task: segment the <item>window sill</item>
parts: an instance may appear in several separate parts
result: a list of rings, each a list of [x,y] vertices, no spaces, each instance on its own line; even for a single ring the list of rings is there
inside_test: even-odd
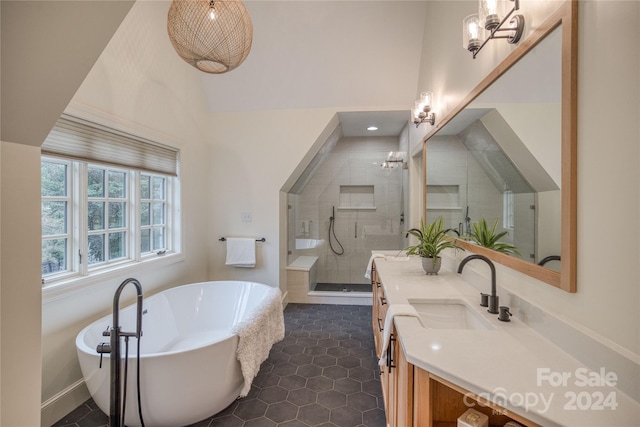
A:
[[[42,303],[44,304],[64,298],[71,295],[82,293],[95,286],[103,285],[105,281],[120,278],[124,275],[132,275],[142,270],[153,269],[177,263],[182,261],[186,258],[183,253],[173,253],[142,262],[135,263],[131,263],[99,272],[94,273],[88,276],[77,277],[56,281],[42,287]]]

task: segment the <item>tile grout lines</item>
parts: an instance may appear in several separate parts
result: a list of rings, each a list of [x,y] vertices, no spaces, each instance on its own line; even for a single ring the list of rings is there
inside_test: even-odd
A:
[[[190,427],[306,427],[312,426],[331,427],[382,427],[386,425],[371,326],[371,306],[324,305],[314,304],[289,304],[285,310],[285,338],[273,346],[268,359],[264,362],[248,396],[237,400],[224,410],[210,418],[191,425]],[[82,405],[53,427],[96,427],[106,425],[108,420],[101,412],[90,399],[86,404]],[[72,422],[74,412],[83,417]]]

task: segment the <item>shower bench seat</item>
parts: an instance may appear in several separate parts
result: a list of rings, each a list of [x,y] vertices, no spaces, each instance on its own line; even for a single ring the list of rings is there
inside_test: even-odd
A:
[[[287,280],[288,302],[295,303],[320,304],[361,305],[371,305],[371,293],[357,292],[350,293],[340,292],[314,291],[317,281],[318,256],[299,256],[286,267],[287,273]]]

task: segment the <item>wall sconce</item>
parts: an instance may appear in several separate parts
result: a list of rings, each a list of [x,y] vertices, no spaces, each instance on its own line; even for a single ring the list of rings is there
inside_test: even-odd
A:
[[[463,47],[471,52],[474,59],[479,52],[490,39],[507,39],[508,43],[513,44],[517,43],[520,39],[524,30],[524,16],[512,13],[519,10],[519,0],[511,0],[514,4],[513,8],[501,19],[498,0],[480,0],[479,5],[479,13],[467,16],[463,21]],[[485,30],[490,32],[488,37],[484,38]],[[508,21],[510,26],[503,28],[503,25]]]
[[[415,102],[414,110],[413,108],[412,113],[412,119],[417,128],[421,123],[426,122],[433,126],[435,122],[435,113],[431,112],[433,104],[433,93],[429,91],[426,91],[421,93],[419,100]]]

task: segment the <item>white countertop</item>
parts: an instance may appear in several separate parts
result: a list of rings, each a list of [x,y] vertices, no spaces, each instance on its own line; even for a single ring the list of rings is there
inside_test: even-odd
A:
[[[606,383],[601,377],[513,316],[511,322],[502,322],[479,305],[480,295],[456,273],[441,270],[438,276],[425,276],[419,257],[396,260],[377,258],[375,262],[380,280],[383,284],[388,304],[407,304],[410,299],[454,299],[466,301],[470,307],[496,327],[490,330],[440,329],[426,329],[416,317],[397,316],[394,321],[401,345],[409,362],[419,367],[543,426],[577,426],[640,427],[640,405],[613,386],[615,373],[608,372],[610,382]],[[553,382],[557,379],[562,384],[561,376],[565,377],[564,386]]]

